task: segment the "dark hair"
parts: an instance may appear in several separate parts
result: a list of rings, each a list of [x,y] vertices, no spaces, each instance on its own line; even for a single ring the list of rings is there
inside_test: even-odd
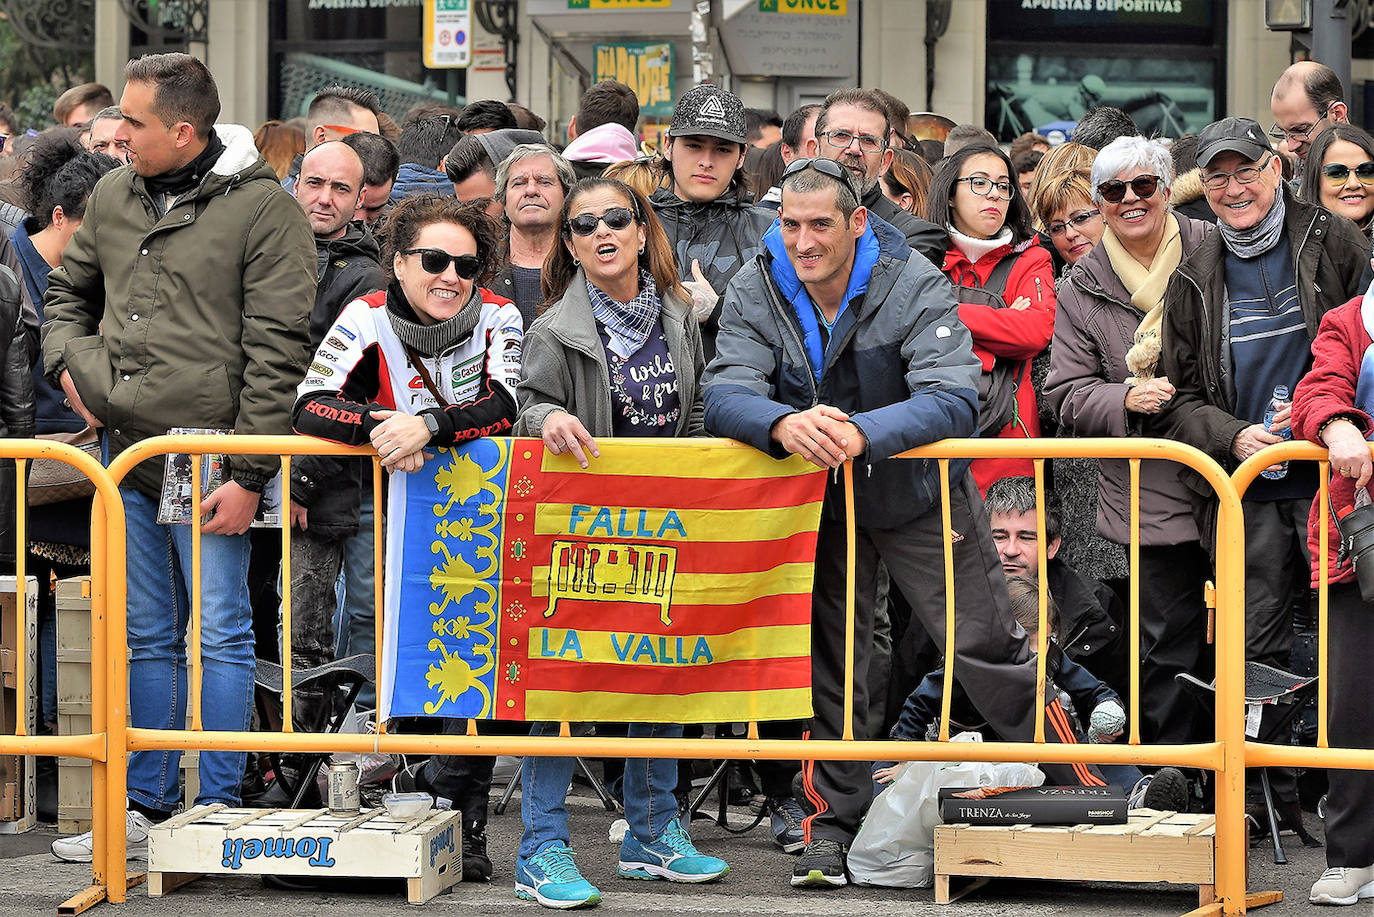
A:
[[[770,189],[779,184],[785,166],[781,151],[782,141],[777,141],[765,148],[758,159],[754,179],[756,197],[760,197]]]
[[[1303,200],[1320,205],[1323,160],[1330,147],[1337,141],[1349,142],[1361,148],[1370,159],[1374,161],[1374,138],[1362,128],[1351,124],[1337,123],[1325,128],[1314,138],[1302,167],[1302,176],[1298,197]]]
[[[480,171],[486,173],[494,179],[497,164],[493,162],[479,136],[470,134],[461,137],[454,145],[444,158],[444,170],[449,180],[457,184],[465,180]]]
[[[168,129],[183,121],[191,124],[197,137],[207,140],[221,109],[216,82],[205,64],[191,55],[182,53],[146,54],[125,64],[125,81],[149,84],[154,87],[152,111]]]
[[[403,129],[397,147],[401,163],[410,163],[437,170],[441,161],[461,136],[452,119],[446,116],[409,122]]]
[[[260,125],[254,133],[253,138],[259,153],[280,179],[286,179],[296,156],[304,152],[307,145],[306,134],[296,127],[276,120],[269,120]]]
[[[984,128],[970,124],[958,124],[950,129],[944,141],[943,152],[943,157],[950,157],[966,146],[977,145],[997,146],[996,137]]]
[[[504,103],[515,119],[517,128],[542,132],[548,124],[545,120],[526,106],[515,102]]]
[[[1007,154],[998,147],[981,143],[963,147],[941,161],[932,180],[926,210],[925,218],[944,228],[952,223],[952,203],[957,181],[965,163],[974,155],[992,155],[1001,160],[1007,168],[1011,193],[1004,225],[1012,230],[1012,244],[1016,245],[1033,236],[1029,208],[1016,180],[1016,172]]]
[[[1012,160],[1016,175],[1019,176],[1028,172],[1032,172],[1037,169],[1044,157],[1044,152],[1032,149],[1017,155],[1013,156]]]
[[[931,166],[920,156],[907,150],[899,149],[894,152],[894,159],[887,172],[881,178],[889,192],[898,195],[909,192],[914,200],[909,211],[914,215],[919,215],[925,212],[933,174]]]
[[[364,183],[376,187],[383,186],[395,180],[399,171],[400,159],[395,145],[384,137],[366,132],[355,132],[342,138],[341,142],[353,148],[363,162],[364,170]]]
[[[1173,142],[1170,148],[1170,153],[1173,160],[1176,177],[1197,168],[1197,158],[1198,138],[1196,134],[1186,133]]]
[[[0,121],[8,126],[12,135],[20,132],[19,130],[20,126],[18,123],[15,113],[7,103],[0,102]]]
[[[101,83],[89,82],[71,88],[62,93],[53,105],[53,118],[58,126],[64,126],[69,115],[78,108],[92,106],[101,109],[114,105],[115,101],[111,91]]]
[[[309,106],[307,114],[308,122],[312,125],[330,123],[338,119],[352,119],[352,108],[364,108],[376,116],[381,110],[378,96],[367,88],[347,87],[338,84],[327,87],[315,94]]]
[[[984,502],[988,515],[1012,513],[1021,514],[1029,513],[1034,514],[1036,510],[1035,479],[1030,476],[1008,476],[994,481],[988,488]],[[1045,504],[1046,545],[1060,537],[1062,520],[1060,500],[1053,489],[1047,486],[1044,490]]]
[[[841,105],[849,105],[881,115],[884,120],[883,138],[886,142],[892,128],[888,107],[880,96],[871,90],[856,88],[846,88],[830,93],[823,102],[817,117],[815,128],[817,135],[824,131],[827,115],[832,108]]]
[[[567,193],[559,216],[560,236],[545,260],[542,275],[542,288],[546,302],[541,308],[541,312],[563,297],[579,269],[565,241],[571,238],[568,223],[579,196],[598,189],[612,190],[622,195],[629,202],[636,219],[646,230],[646,244],[638,259],[639,267],[653,276],[661,297],[671,293],[683,298],[688,297],[678,278],[677,266],[672,247],[647,198],[624,183],[614,179],[602,177],[589,177],[581,180]]]
[[[16,181],[33,222],[31,232],[41,231],[50,225],[54,208],[60,205],[68,218],[80,218],[84,216],[87,200],[96,183],[107,173],[121,165],[117,160],[104,154],[88,152],[66,132],[43,132],[36,140],[25,156],[25,164]]]
[[[1098,151],[1121,136],[1139,136],[1141,132],[1131,117],[1119,108],[1103,106],[1088,111],[1079,120],[1072,133],[1071,139],[1075,142]]]
[[[910,116],[910,108],[899,98],[883,89],[875,87],[869,90],[883,103],[886,109],[890,129],[896,132],[899,137],[905,140],[908,134],[907,123]]]
[[[746,127],[746,141],[752,143],[762,137],[762,129],[765,125],[769,125],[781,128],[783,123],[781,117],[776,111],[753,108],[744,108]]]
[[[797,156],[806,156],[805,150],[799,149],[806,123],[813,113],[818,113],[822,106],[813,103],[801,106],[786,117],[782,126],[782,142],[792,149]]]
[[[459,115],[459,111],[453,107],[432,102],[421,102],[409,108],[403,117],[400,126],[402,130],[418,122],[425,121],[447,117],[451,120],[456,120]]]
[[[389,277],[394,278],[394,262],[396,254],[411,248],[423,227],[437,223],[453,223],[466,229],[476,241],[476,254],[481,266],[473,282],[479,285],[489,279],[499,266],[501,246],[497,224],[485,211],[480,204],[459,202],[453,196],[425,193],[406,197],[390,209],[378,234],[383,243],[382,264]]]
[[[939,163],[945,156],[944,142],[939,140],[926,139],[917,141],[917,153],[929,164],[933,166]]]
[[[638,98],[629,86],[614,80],[604,80],[591,86],[582,95],[575,118],[575,126],[579,135],[607,123],[620,124],[633,134],[636,130],[640,109]]]
[[[470,102],[461,111],[455,123],[457,128],[464,133],[474,131],[512,129],[518,127],[516,119],[504,102],[492,99],[483,99]]]

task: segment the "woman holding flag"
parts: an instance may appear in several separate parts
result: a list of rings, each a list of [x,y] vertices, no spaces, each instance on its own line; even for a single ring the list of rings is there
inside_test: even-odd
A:
[[[579,182],[567,195],[560,218],[561,245],[555,246],[543,268],[543,289],[549,304],[529,330],[518,392],[517,435],[540,436],[551,454],[571,453],[583,468],[599,455],[595,439],[601,437],[663,437],[700,435],[704,432],[702,400],[698,382],[704,363],[701,336],[686,291],[681,287],[670,245],[646,198],[614,179],[590,178]],[[629,827],[619,852],[618,872],[623,878],[699,882],[715,881],[729,871],[725,861],[698,853],[679,819],[673,791],[677,778],[675,760],[637,758],[626,761],[624,776],[625,811]],[[596,905],[602,896],[581,874],[572,857],[564,800],[574,767],[573,758],[533,757],[526,759],[522,808],[524,829],[516,864],[516,896],[558,909]],[[682,735],[681,724],[633,723],[627,733],[632,737],[676,738]],[[556,723],[535,723],[534,735],[557,734]]]

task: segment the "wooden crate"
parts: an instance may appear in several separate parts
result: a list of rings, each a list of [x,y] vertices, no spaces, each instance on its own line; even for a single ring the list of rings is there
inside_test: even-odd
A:
[[[149,896],[157,897],[202,874],[406,878],[410,904],[423,904],[462,879],[462,823],[459,811],[434,811],[406,822],[390,818],[384,809],[365,810],[355,816],[335,816],[324,809],[301,810],[227,808],[201,805],[152,828],[149,837],[148,882]]]
[[[25,637],[25,681],[23,718],[28,734],[34,734],[37,726],[38,667],[37,662],[38,635],[37,626],[37,582],[34,576],[26,577],[25,607],[22,615],[18,614],[15,576],[2,576],[0,580],[0,736],[17,734],[18,680],[18,628],[22,626]],[[36,825],[36,784],[33,757],[0,754],[0,834],[22,833]]]
[[[1131,811],[1128,824],[1105,826],[994,826],[944,825],[935,829],[934,859],[936,902],[946,905],[994,877],[1198,885],[1200,906],[1213,902],[1215,816],[1144,810]],[[950,878],[977,877],[978,881],[951,897]]]

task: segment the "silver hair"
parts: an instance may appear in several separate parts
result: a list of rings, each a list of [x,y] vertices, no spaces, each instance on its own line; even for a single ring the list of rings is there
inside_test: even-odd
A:
[[[1093,202],[1100,205],[1104,201],[1098,189],[1101,184],[1114,179],[1122,173],[1134,169],[1145,169],[1158,176],[1166,189],[1171,186],[1174,178],[1173,160],[1169,151],[1161,142],[1140,136],[1123,136],[1104,146],[1094,160],[1091,172],[1092,196]]]
[[[559,153],[547,145],[529,143],[515,146],[507,157],[497,167],[495,178],[495,200],[503,204],[506,200],[506,189],[511,169],[522,160],[537,157],[547,157],[551,159],[565,196],[578,179],[571,164]]]
[[[89,123],[92,125],[96,122],[102,120],[122,120],[122,113],[117,104],[103,109],[93,116]]]

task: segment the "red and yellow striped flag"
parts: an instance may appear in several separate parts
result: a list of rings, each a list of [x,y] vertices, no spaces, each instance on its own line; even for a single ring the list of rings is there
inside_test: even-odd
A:
[[[441,454],[416,475],[394,475],[387,551],[399,554],[401,574],[388,579],[389,643],[396,648],[382,688],[392,716],[419,713],[508,719],[703,722],[800,718],[810,715],[810,609],[817,527],[825,483],[824,473],[799,458],[779,462],[752,449],[717,440],[604,441],[584,472],[571,457],[547,454],[538,440],[487,440]]]

